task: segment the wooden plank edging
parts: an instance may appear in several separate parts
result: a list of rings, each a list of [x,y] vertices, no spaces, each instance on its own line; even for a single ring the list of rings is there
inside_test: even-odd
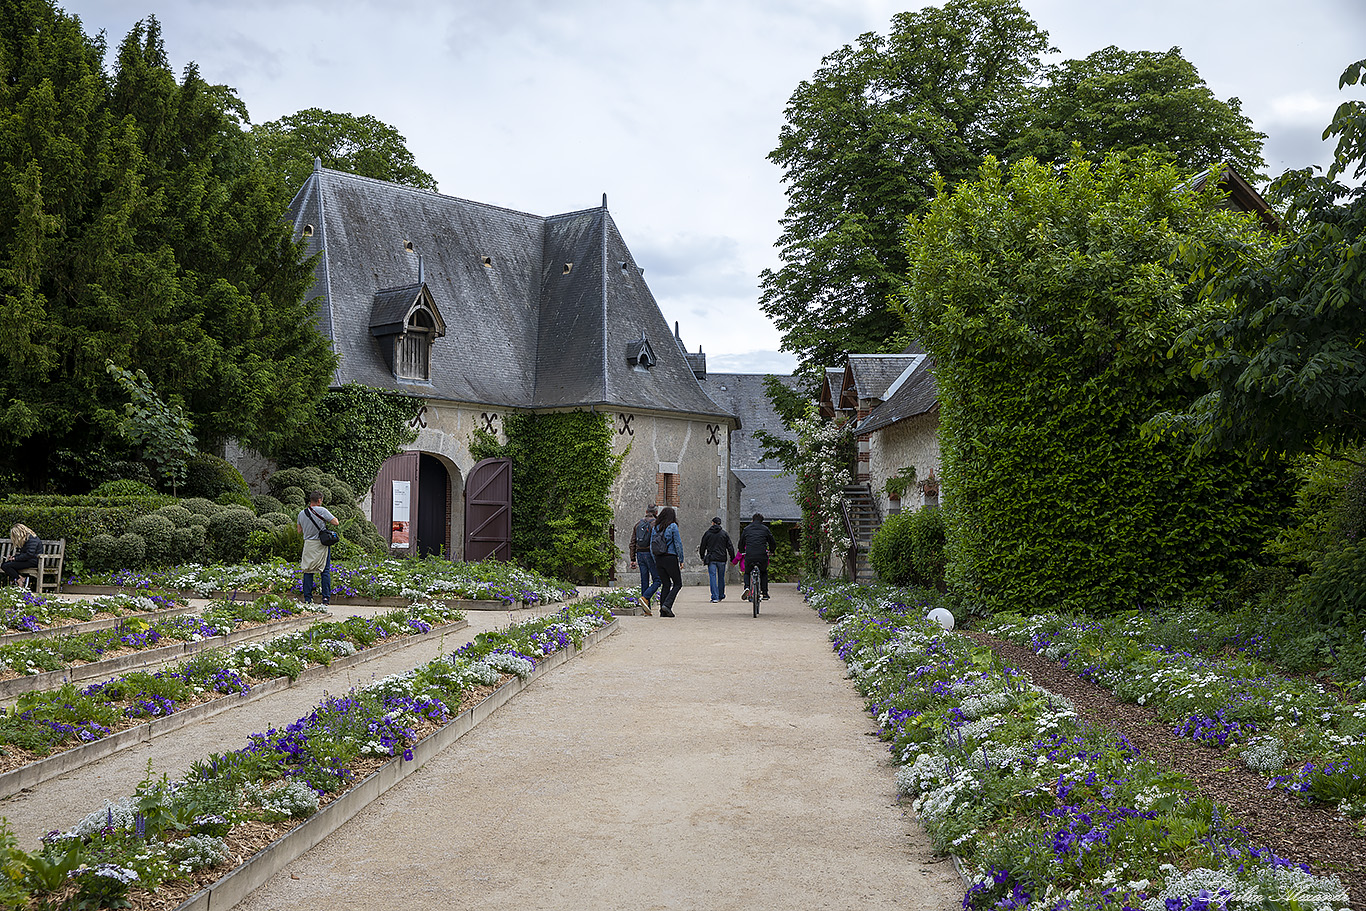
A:
[[[417,770],[542,676],[597,644],[620,628],[616,619],[585,636],[582,649],[569,647],[541,660],[526,680],[514,677],[481,702],[464,711],[445,726],[413,746],[413,759],[408,761],[399,756],[391,760],[292,830],[258,851],[241,864],[179,905],[174,911],[228,911],[288,864],[311,849],[392,787]]]
[[[74,747],[0,775],[0,800],[142,742],[283,690],[328,672],[362,664],[404,647],[430,640],[467,627],[469,621],[462,619],[434,627],[427,633],[384,640],[353,655],[334,659],[330,664],[305,668],[295,680],[282,676],[255,685],[246,693],[228,694],[168,715],[156,717],[144,723],[89,743]]]

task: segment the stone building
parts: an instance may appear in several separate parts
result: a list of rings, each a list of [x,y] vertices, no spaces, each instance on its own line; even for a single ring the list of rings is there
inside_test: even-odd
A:
[[[385,463],[363,506],[397,555],[438,552],[462,560],[474,538],[469,509],[484,496],[469,490],[475,463],[470,453],[471,434],[481,428],[504,439],[503,418],[513,412],[593,411],[606,414],[614,432],[614,453],[628,453],[612,492],[618,575],[628,582],[627,534],[649,503],[675,506],[682,528],[704,528],[716,514],[738,531],[732,511],[736,485],[730,472],[730,437],[740,421],[705,394],[605,205],[546,218],[316,167],[289,207],[288,218],[317,259],[315,287],[319,325],[341,359],[332,384],[357,383],[423,398],[427,405],[413,423],[418,439],[404,452]]]

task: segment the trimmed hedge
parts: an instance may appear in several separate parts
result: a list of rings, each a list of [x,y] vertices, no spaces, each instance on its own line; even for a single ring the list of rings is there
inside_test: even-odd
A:
[[[917,510],[889,516],[874,535],[871,544],[869,560],[880,581],[897,586],[911,585],[923,587],[938,587],[942,583],[945,563],[945,526],[943,514],[938,508],[926,507]]]

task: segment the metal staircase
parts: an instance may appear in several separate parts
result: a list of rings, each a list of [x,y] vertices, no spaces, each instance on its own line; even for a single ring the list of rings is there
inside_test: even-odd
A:
[[[846,558],[847,571],[851,580],[857,584],[867,584],[875,581],[875,575],[868,560],[873,535],[881,525],[881,515],[869,484],[845,485],[842,491],[842,499],[846,528],[853,542],[853,546]]]

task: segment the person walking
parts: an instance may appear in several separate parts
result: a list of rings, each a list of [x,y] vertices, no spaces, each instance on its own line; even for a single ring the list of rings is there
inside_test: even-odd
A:
[[[309,492],[307,505],[298,514],[296,524],[304,539],[300,565],[303,575],[302,596],[305,603],[311,603],[314,586],[314,574],[319,573],[321,577],[320,597],[323,605],[330,604],[330,547],[322,543],[319,536],[327,524],[340,525],[339,520],[322,505],[324,494],[320,489]]]
[[[657,515],[657,506],[653,504],[646,509],[645,514],[636,524],[629,547],[631,568],[639,567],[641,595],[638,600],[646,616],[651,615],[650,599],[660,587],[662,582],[654,557],[650,549],[651,537]]]
[[[711,602],[716,603],[725,599],[725,575],[729,561],[735,557],[735,549],[729,536],[722,526],[721,517],[714,517],[710,527],[703,533],[699,547],[699,556],[708,569],[710,586]]]
[[[769,600],[768,583],[768,568],[770,554],[776,553],[776,542],[761,513],[755,512],[751,521],[740,534],[740,548],[744,555],[745,569],[745,589],[743,598],[750,599],[753,584],[757,584],[763,600]],[[756,569],[759,571],[757,580],[752,577]]]
[[[660,591],[660,617],[675,618],[672,606],[682,586],[681,574],[683,547],[677,523],[675,510],[671,507],[664,507],[658,514],[652,534],[650,549],[654,557],[662,583]]]

